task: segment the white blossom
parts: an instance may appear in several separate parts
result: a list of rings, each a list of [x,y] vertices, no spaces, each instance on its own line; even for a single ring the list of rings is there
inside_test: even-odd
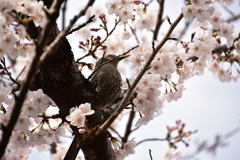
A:
[[[124,144],[124,151],[126,155],[127,156],[131,154],[134,154],[135,152],[134,148],[135,148],[137,143],[134,139],[134,138],[130,140]]]
[[[119,160],[124,160],[124,159],[126,156],[123,150],[122,149],[118,149],[114,151],[115,153],[116,159]]]

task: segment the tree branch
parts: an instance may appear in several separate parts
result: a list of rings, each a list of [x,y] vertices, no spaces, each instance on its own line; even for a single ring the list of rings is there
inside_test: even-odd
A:
[[[116,110],[114,114],[102,125],[101,126],[102,131],[106,131],[107,129],[113,122],[125,107],[126,104],[132,92],[138,83],[145,73],[149,67],[154,58],[163,45],[164,45],[169,38],[169,37],[174,29],[183,17],[183,16],[182,12],[175,21],[170,27],[164,38],[163,38],[161,42],[152,53],[149,59],[146,63],[144,67],[138,75],[127,92],[125,96],[121,102],[119,106]]]
[[[93,5],[92,4],[96,1],[94,0],[89,0],[88,4],[86,6],[83,10],[80,11],[78,15],[74,16],[75,17],[71,20],[70,21],[69,25],[61,32],[58,35],[51,44],[47,47],[46,51],[42,54],[41,59],[41,63],[45,63],[43,62],[46,61],[51,55],[52,52],[53,54],[54,46],[56,46],[59,42],[60,44],[60,40],[68,34],[71,28],[75,23],[78,19],[84,15],[85,15],[86,12],[89,7]]]
[[[132,109],[129,116],[128,123],[127,123],[124,136],[122,138],[122,142],[126,143],[130,134],[131,134],[131,129],[134,117],[135,117],[135,113],[137,113]]]
[[[159,10],[157,19],[157,23],[155,27],[155,29],[153,35],[153,39],[154,41],[157,40],[158,34],[159,31],[163,20],[162,15],[163,17],[164,5],[165,0],[161,0],[159,3],[158,1],[159,5]]]
[[[142,143],[150,141],[165,141],[166,139],[167,138],[162,139],[158,138],[148,138],[150,139],[145,139],[138,142],[137,145],[137,146],[141,144]]]
[[[71,29],[68,34],[68,35],[71,34],[76,31],[84,27],[88,24],[92,22],[93,22],[93,20],[95,17],[95,15],[92,16],[84,23],[75,28]]]

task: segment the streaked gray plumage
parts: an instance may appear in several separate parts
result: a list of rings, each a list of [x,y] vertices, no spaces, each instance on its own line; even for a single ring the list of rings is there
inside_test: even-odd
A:
[[[121,93],[121,91],[122,81],[121,76],[117,68],[118,62],[127,57],[129,56],[125,55],[120,56],[110,55],[105,55],[105,56],[99,59],[96,64],[94,73],[90,81],[91,81],[97,93],[96,97],[100,108],[103,108],[111,106],[119,97]]]

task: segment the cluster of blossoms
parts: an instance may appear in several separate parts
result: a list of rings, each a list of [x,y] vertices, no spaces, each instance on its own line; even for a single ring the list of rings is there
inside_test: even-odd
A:
[[[128,156],[132,154],[135,154],[135,152],[134,148],[136,147],[137,143],[134,139],[134,138],[130,140],[123,145],[122,149],[116,149],[114,150],[115,154],[117,160],[124,160],[126,156]],[[117,144],[117,141],[116,142]]]
[[[186,20],[190,20],[194,15],[196,21],[200,22],[202,26],[202,23],[210,23],[215,30],[220,30],[220,35],[225,38],[227,39],[227,46],[229,47],[233,45],[233,40],[237,38],[238,34],[235,32],[234,31],[234,27],[232,24],[228,24],[222,16],[221,18],[221,12],[219,11],[215,11],[215,8],[210,4],[212,3],[206,3],[206,0],[201,1],[199,0],[191,0],[191,4],[186,6],[182,7],[182,12]]]
[[[108,10],[108,12],[110,15],[114,14],[122,19],[120,20],[125,23],[126,22],[129,20],[133,20],[134,18],[134,10],[138,10],[137,9],[139,3],[140,5],[141,1],[127,0],[110,0],[104,4]]]
[[[161,111],[162,105],[163,100],[167,100],[170,103],[172,100],[177,101],[182,95],[182,91],[184,90],[184,86],[182,85],[183,81],[190,77],[191,77],[192,71],[189,67],[184,67],[188,69],[185,73],[183,69],[181,72],[181,76],[178,72],[175,60],[177,56],[181,59],[186,61],[185,50],[180,42],[178,45],[171,42],[167,42],[159,52],[156,56],[152,62],[150,67],[145,74],[135,89],[137,93],[137,97],[132,101],[136,106],[136,110],[141,114],[140,118],[137,123],[137,125],[142,124],[146,125],[149,121],[153,119],[154,113],[158,113]],[[152,43],[141,43],[138,49],[131,52],[131,56],[128,58],[132,65],[132,69],[137,73],[142,70],[147,61],[152,53]],[[165,88],[165,93],[161,95],[162,82],[165,82],[168,87],[169,88]],[[176,79],[177,83],[175,83],[171,80]]]
[[[80,133],[84,133],[85,132],[85,128],[84,124],[85,120],[85,116],[91,115],[94,114],[95,111],[93,110],[91,110],[91,104],[89,103],[84,103],[86,104],[82,104],[77,108],[74,107],[70,109],[70,113],[66,118],[66,120],[70,122],[70,124],[79,128],[80,128],[79,131]]]
[[[228,24],[222,16],[221,18],[221,13],[214,8],[210,3],[206,3],[206,1],[192,0],[189,5],[182,7],[182,12],[186,20],[191,19],[194,15],[195,19],[196,26],[201,27],[206,29],[202,29],[197,33],[197,37],[194,38],[193,41],[188,44],[189,49],[188,53],[193,56],[198,57],[198,59],[195,63],[195,68],[202,74],[206,65],[208,66],[208,68],[213,75],[222,82],[228,82],[232,80],[236,80],[240,76],[238,69],[235,77],[230,71],[223,68],[219,66],[219,55],[213,61],[209,61],[212,57],[212,51],[216,46],[221,45],[220,37],[226,38],[226,43],[227,47],[232,47],[233,45],[236,49],[236,53],[240,54],[239,53],[239,40],[235,41],[238,37],[238,33],[234,32],[234,27],[232,24]],[[213,31],[207,30],[208,24],[212,26]],[[220,56],[226,53],[219,53]],[[212,36],[217,34],[219,36]],[[202,24],[205,23],[205,25]]]
[[[118,17],[120,18],[121,22],[130,24],[139,30],[148,29],[146,30],[151,30],[155,23],[154,18],[155,20],[155,13],[150,11],[146,12],[144,10],[144,6],[141,0],[120,0],[122,1],[116,0],[109,0],[109,1],[105,3],[105,7],[108,9],[108,13],[111,15],[114,14]],[[124,28],[124,31],[122,36],[123,40],[128,40],[131,36],[130,32],[126,30],[126,25]],[[132,33],[135,34],[135,29],[132,28],[134,27],[129,27]]]
[[[206,4],[206,0],[191,0],[191,4],[186,6],[182,7],[182,13],[183,13],[186,20],[188,20],[192,18],[194,16],[197,20],[198,21],[201,23],[202,23],[206,20],[209,20],[211,15],[213,15],[215,9],[210,5],[208,4]]]
[[[26,42],[25,38],[28,37],[26,31],[26,27],[24,26],[31,22],[33,22],[36,27],[44,27],[46,20],[46,16],[44,10],[44,6],[42,1],[32,0],[2,0],[0,6],[0,38],[1,36],[0,45],[0,60],[6,56],[12,59],[15,59],[17,63],[16,70],[17,74],[22,73],[19,79],[20,80],[24,79],[25,74],[28,70],[28,66],[23,70],[26,63],[30,62],[35,53],[35,46],[32,41]]]
[[[31,55],[34,53],[34,47],[33,45],[29,45],[23,44],[21,42],[26,36],[26,30],[24,26],[19,24],[24,23],[22,24],[26,23],[26,25],[29,21],[33,21],[36,27],[40,26],[41,27],[45,26],[46,18],[44,11],[43,1],[19,0],[2,0],[0,6],[0,36],[2,37],[0,43],[0,59],[3,58],[4,54],[9,56],[10,58],[14,59],[18,56],[21,56],[26,57],[28,54]],[[13,27],[9,27],[9,25],[11,26]]]
[[[140,118],[136,124],[147,124],[153,117],[155,112],[160,112],[163,100],[170,102],[173,100],[176,101],[182,96],[182,91],[185,90],[183,85],[184,81],[191,77],[196,73],[203,74],[204,70],[207,66],[211,72],[214,72],[216,77],[223,82],[234,78],[229,72],[222,69],[216,60],[212,60],[212,52],[215,47],[219,45],[218,37],[214,36],[214,31],[210,30],[199,25],[200,29],[195,34],[191,42],[188,43],[184,42],[175,42],[167,41],[151,63],[151,65],[135,89],[137,96],[132,102],[136,105],[136,109],[140,114]],[[233,45],[233,41],[237,36],[233,29],[233,25],[226,23],[224,19],[220,17],[220,12],[215,11],[214,7],[204,1],[191,1],[191,4],[183,7],[182,10],[184,16],[188,21],[191,17],[195,16],[196,21],[201,22],[198,24],[205,22],[209,22],[215,30],[219,30],[220,35],[228,40],[227,41],[228,47]],[[131,52],[131,56],[128,58],[132,65],[132,69],[137,73],[141,71],[152,53],[152,44],[148,43],[140,43],[139,48]],[[234,45],[239,49],[239,41],[235,41]],[[165,82],[165,89],[161,90],[162,86],[161,82]],[[160,94],[162,90],[166,90],[164,94]]]
[[[44,123],[47,121],[42,119],[39,115],[43,116],[46,115],[47,110],[50,106],[54,107],[56,106],[52,100],[39,89],[39,90],[33,92],[29,91],[23,105],[20,116],[15,127],[11,137],[10,142],[8,145],[8,152],[5,153],[5,159],[15,159],[19,157],[27,158],[31,151],[30,147],[39,146],[46,144],[52,144],[52,142],[58,143],[60,137],[65,133],[65,129],[58,127],[59,122],[54,125],[52,122],[51,125]],[[0,105],[2,105],[0,116],[0,123],[6,126],[10,118],[11,113],[13,109],[13,104],[14,100],[11,95],[12,87],[5,87],[1,82],[0,85],[1,95],[0,101]]]
[[[8,145],[8,149],[4,156],[7,159],[16,159],[19,157],[26,160],[31,152],[31,147],[39,146],[48,145],[52,144],[53,142],[58,143],[60,142],[60,137],[65,134],[64,126],[58,126],[62,122],[58,120],[49,119],[47,120],[41,117],[46,117],[48,108],[56,107],[53,101],[40,89],[34,92],[29,91],[25,99],[21,112],[20,116],[12,134],[10,141]],[[2,107],[0,113],[0,123],[6,126],[10,118],[13,107],[14,99],[11,94],[12,90],[10,86],[6,87],[0,82],[0,104]],[[91,108],[91,104],[88,103],[80,105],[78,108],[71,108],[70,115],[65,118],[72,123],[71,125],[79,127],[83,127],[85,118],[85,116],[93,114],[95,112]],[[83,133],[85,129],[80,129],[79,132]],[[0,137],[2,137],[2,130],[0,133]]]

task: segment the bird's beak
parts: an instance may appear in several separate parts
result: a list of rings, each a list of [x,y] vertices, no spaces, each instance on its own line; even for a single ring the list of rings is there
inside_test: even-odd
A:
[[[121,60],[126,58],[130,56],[131,55],[121,55],[117,57],[119,58],[117,59]]]

